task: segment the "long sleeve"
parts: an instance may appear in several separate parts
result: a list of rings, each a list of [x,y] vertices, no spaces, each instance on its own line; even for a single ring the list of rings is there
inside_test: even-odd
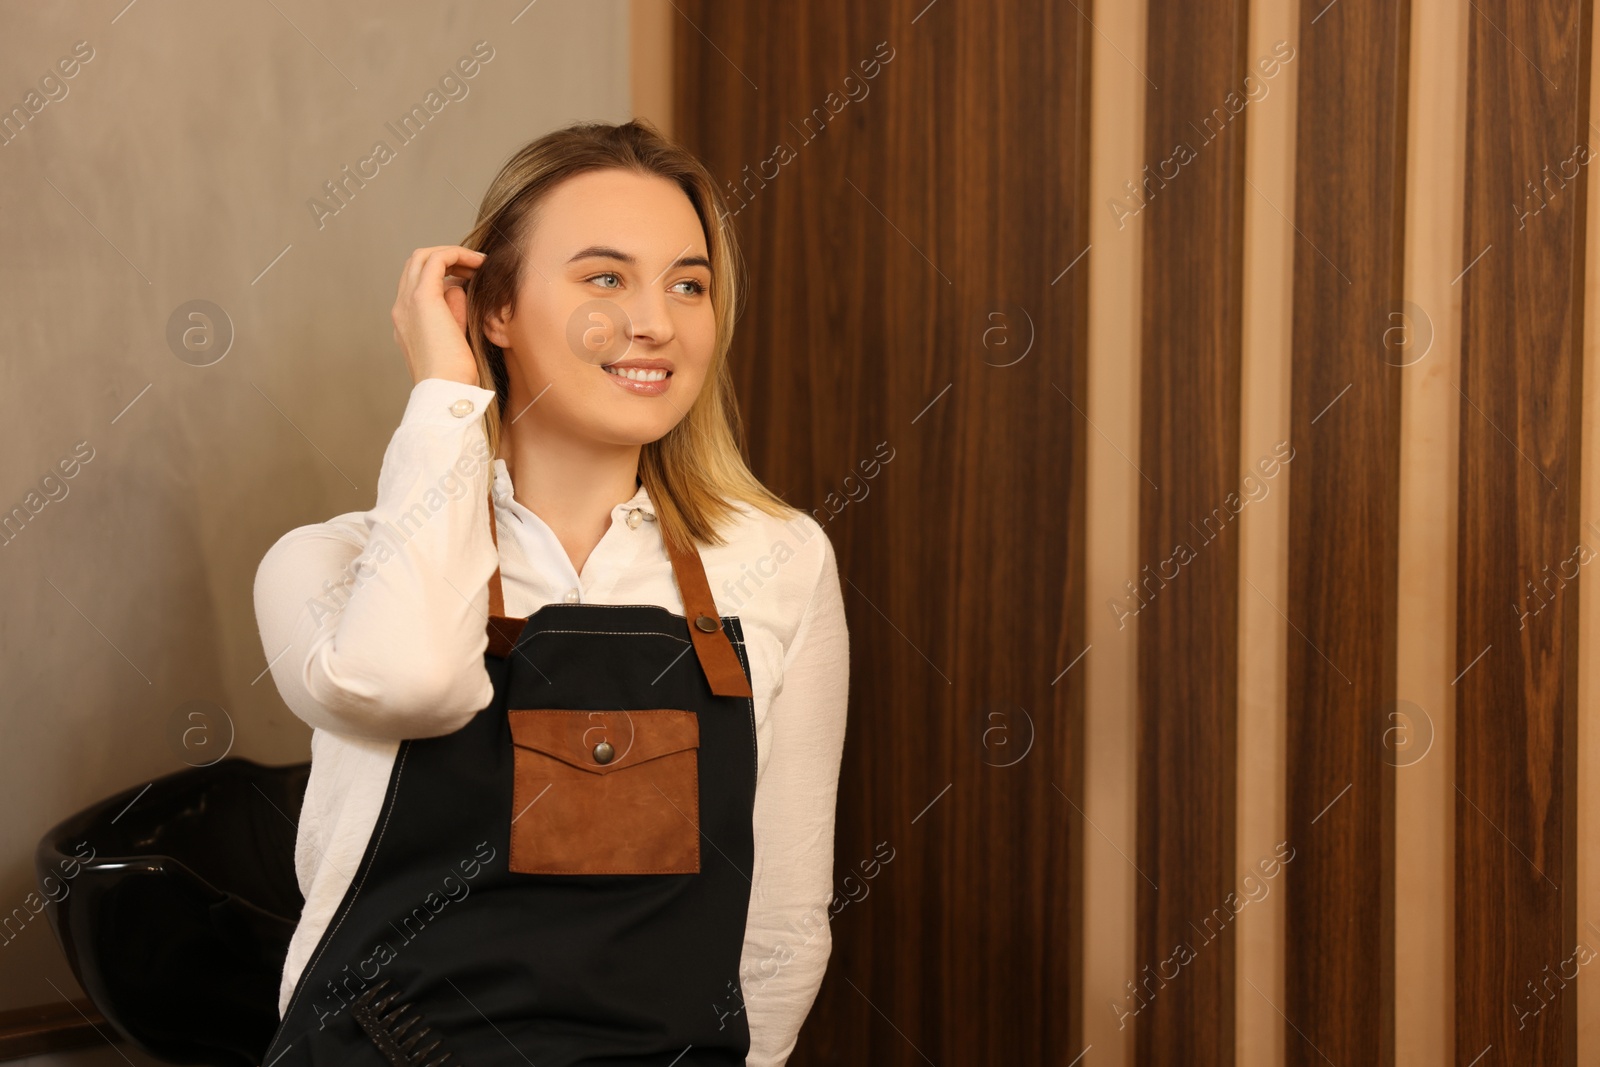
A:
[[[257,568],[253,597],[264,651],[280,694],[294,713],[311,726],[357,737],[390,740],[436,736],[458,729],[492,700],[493,686],[483,665],[488,580],[497,562],[489,528],[488,482],[491,466],[481,417],[495,391],[432,377],[417,383],[385,452],[373,509],[290,530],[270,548]]]
[[[782,1067],[792,1052],[801,1026],[817,995],[831,951],[830,911],[833,895],[835,809],[848,703],[849,643],[836,559],[831,543],[822,535],[825,551],[821,571],[799,627],[785,655],[784,681],[770,708],[773,731],[769,760],[758,786],[754,806],[755,869],[745,941],[745,959],[755,961],[740,978],[751,1037],[748,1067]]]

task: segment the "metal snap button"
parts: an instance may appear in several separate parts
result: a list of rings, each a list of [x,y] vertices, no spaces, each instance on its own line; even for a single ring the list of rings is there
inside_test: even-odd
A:
[[[703,632],[715,632],[719,629],[719,625],[718,621],[706,615],[702,614],[695,619],[695,626]]]
[[[471,413],[474,409],[474,403],[469,399],[464,398],[456,400],[451,406],[450,410],[453,415],[457,417],[463,417]]]
[[[614,750],[612,745],[608,742],[603,741],[594,745],[593,752],[593,756],[596,762],[600,764],[608,764],[614,757]]]

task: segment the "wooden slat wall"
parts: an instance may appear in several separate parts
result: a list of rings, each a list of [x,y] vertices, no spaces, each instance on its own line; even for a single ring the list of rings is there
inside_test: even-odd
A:
[[[790,500],[813,509],[838,552],[852,640],[851,716],[840,785],[835,852],[839,898],[829,971],[791,1064],[1068,1063],[1082,1051],[1081,975],[1082,712],[1084,635],[1084,497],[1087,99],[1090,25],[1076,7],[1009,0],[771,5],[677,0],[675,43],[676,135],[724,181],[739,184],[735,218],[753,281],[732,356],[755,472]],[[867,882],[860,867],[882,842],[895,853]],[[857,66],[880,46],[892,56],[869,81]],[[805,127],[819,107],[826,130]]]
[[[1394,723],[1396,761],[1394,897],[1395,1062],[1406,1067],[1459,1067],[1454,1038],[1454,880],[1455,744],[1454,715],[1457,494],[1459,422],[1460,284],[1465,159],[1467,23],[1478,15],[1458,0],[1411,0],[1410,96],[1407,122],[1406,293],[1413,306],[1403,322],[1414,361],[1403,371],[1396,691],[1408,715]]]
[[[1296,636],[1283,612],[1288,602],[1289,508],[1295,476],[1292,463],[1261,469],[1259,461],[1291,443],[1294,257],[1301,240],[1293,223],[1299,10],[1297,0],[1256,0],[1251,5],[1248,54],[1252,59],[1246,172],[1243,335],[1241,358],[1241,461],[1251,475],[1246,494],[1256,496],[1239,516],[1240,579],[1238,754],[1236,806],[1236,847],[1239,899],[1244,903],[1235,922],[1235,1067],[1281,1067],[1287,1024],[1282,1013],[1286,960],[1282,951],[1286,901],[1282,872],[1261,864],[1275,859],[1288,838],[1284,767],[1287,742],[1287,646]]]
[[[1140,468],[1147,479],[1141,486],[1139,539],[1138,700],[1140,725],[1137,866],[1148,879],[1138,884],[1135,975],[1144,990],[1135,1045],[1137,1063],[1197,1066],[1233,1062],[1234,940],[1228,901],[1234,889],[1234,798],[1238,592],[1238,533],[1231,522],[1228,497],[1239,492],[1240,369],[1245,136],[1246,113],[1232,115],[1225,102],[1244,88],[1247,3],[1150,0],[1146,73],[1155,87],[1147,94],[1145,156],[1156,179],[1144,188],[1143,315]],[[1180,143],[1189,147],[1194,158],[1164,167]],[[1206,128],[1215,107],[1226,121]],[[1173,965],[1184,945],[1193,959]]]
[[[1251,1063],[1263,1063],[1261,1012],[1237,1013],[1236,997],[1266,996],[1282,1025],[1279,1063],[1396,1064],[1396,1037],[1454,1031],[1455,1049],[1429,1048],[1430,1064],[1577,1064],[1576,984],[1556,982],[1579,940],[1576,796],[1577,600],[1568,573],[1580,538],[1579,475],[1586,183],[1574,178],[1577,145],[1590,143],[1591,0],[1472,0],[1462,41],[1410,40],[1411,0],[1297,0],[1293,203],[1276,203],[1244,180],[1246,112],[1207,132],[1263,56],[1246,48],[1248,4],[1139,0],[1146,50],[1113,48],[1145,84],[1142,165],[1102,232],[1140,247],[1138,420],[1086,422],[1085,281],[1101,248],[1086,256],[1089,6],[953,0],[762,7],[693,0],[674,8],[677,132],[750,202],[736,216],[755,282],[735,353],[756,470],[792,499],[815,505],[840,553],[853,629],[853,716],[841,786],[836,856],[841,879],[886,841],[898,856],[834,921],[835,957],[792,1063],[1009,1063],[1233,1065],[1250,1027]],[[1241,358],[1247,218],[1294,219],[1287,592],[1281,599],[1286,684],[1284,928],[1276,933],[1284,987],[1238,992],[1228,901],[1260,859],[1236,847],[1240,614],[1240,534],[1227,503],[1258,456],[1241,452]],[[1105,832],[1102,862],[1128,863],[1133,916],[1095,941],[1134,987],[1083,989],[1083,878],[1083,671],[1085,554],[1084,442],[1092,431],[1138,474],[1136,608],[1138,747],[1135,842]],[[1439,419],[1403,426],[1401,381],[1455,392],[1453,359],[1400,369],[1435,314],[1454,348],[1452,293],[1460,296],[1459,494],[1416,494],[1404,521],[1452,523],[1456,603],[1400,616],[1448,629],[1409,644],[1398,631],[1401,459],[1437,472]],[[1467,174],[1445,279],[1413,274],[1430,307],[1409,303],[1405,268],[1439,270],[1442,225],[1414,229],[1426,250],[1405,248],[1408,96],[1455,89],[1407,82],[1415,48],[1466,55],[1466,147],[1435,168],[1431,195],[1456,197],[1441,174]],[[1434,692],[1451,815],[1437,790],[1413,790],[1428,825],[1454,826],[1454,850],[1397,858],[1394,699],[1452,631],[1456,663]],[[1454,953],[1396,935],[1396,886],[1453,882]],[[795,129],[882,40],[897,56],[813,143]],[[982,714],[1004,704],[1029,710],[1030,755],[1004,770],[976,746]],[[1035,345],[1019,364],[984,346],[983,328],[1027,317]],[[864,497],[828,518],[878,441],[897,450]],[[1429,1018],[1397,1019],[1396,948],[1415,954],[1404,973],[1438,989],[1406,994]],[[1085,1051],[1083,1011],[1108,1002],[1116,1037]],[[775,178],[752,177],[781,140],[800,145]],[[1161,173],[1182,143],[1193,158]]]
[[[1579,540],[1579,433],[1586,182],[1570,180],[1574,148],[1589,143],[1590,0],[1477,0],[1470,21],[1464,269],[1457,644],[1456,973],[1457,1061],[1514,1064],[1576,1064],[1576,986],[1548,976],[1570,968],[1576,940],[1576,586],[1562,576]]]
[[[1087,436],[1087,639],[1093,648],[1085,658],[1084,817],[1094,831],[1086,836],[1083,865],[1084,974],[1078,997],[1083,1006],[1087,1052],[1080,1067],[1124,1067],[1131,1062],[1138,1026],[1136,991],[1134,953],[1137,885],[1143,878],[1128,859],[1135,854],[1137,779],[1137,620],[1119,617],[1128,600],[1125,583],[1138,573],[1138,505],[1143,479],[1136,465],[1140,379],[1142,233],[1138,215],[1130,223],[1105,206],[1126,196],[1125,181],[1144,166],[1143,116],[1149,84],[1144,74],[1145,14],[1142,2],[1122,5],[1100,4],[1094,11],[1090,223],[1093,250],[1085,260],[1089,284],[1088,398],[1083,415],[1096,430]]]
[[[1287,672],[1287,827],[1293,857],[1284,876],[1287,905],[1285,943],[1293,948],[1285,969],[1285,1064],[1394,1064],[1394,749],[1386,746],[1395,691],[1401,369],[1416,353],[1402,341],[1416,314],[1404,306],[1404,170],[1409,12],[1407,0],[1306,0],[1300,7],[1295,217],[1300,239],[1295,248],[1291,420],[1293,455],[1290,497]]]

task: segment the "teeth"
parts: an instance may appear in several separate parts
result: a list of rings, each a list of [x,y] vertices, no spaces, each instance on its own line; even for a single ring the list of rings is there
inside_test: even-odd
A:
[[[668,375],[667,371],[658,369],[617,368],[606,367],[602,369],[612,374],[624,377],[630,380],[645,382],[663,381]]]

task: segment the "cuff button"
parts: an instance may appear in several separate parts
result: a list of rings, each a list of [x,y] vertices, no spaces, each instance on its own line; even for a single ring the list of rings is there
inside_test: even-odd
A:
[[[454,416],[458,417],[464,417],[472,413],[474,409],[474,404],[470,399],[462,398],[454,402],[449,409]]]

